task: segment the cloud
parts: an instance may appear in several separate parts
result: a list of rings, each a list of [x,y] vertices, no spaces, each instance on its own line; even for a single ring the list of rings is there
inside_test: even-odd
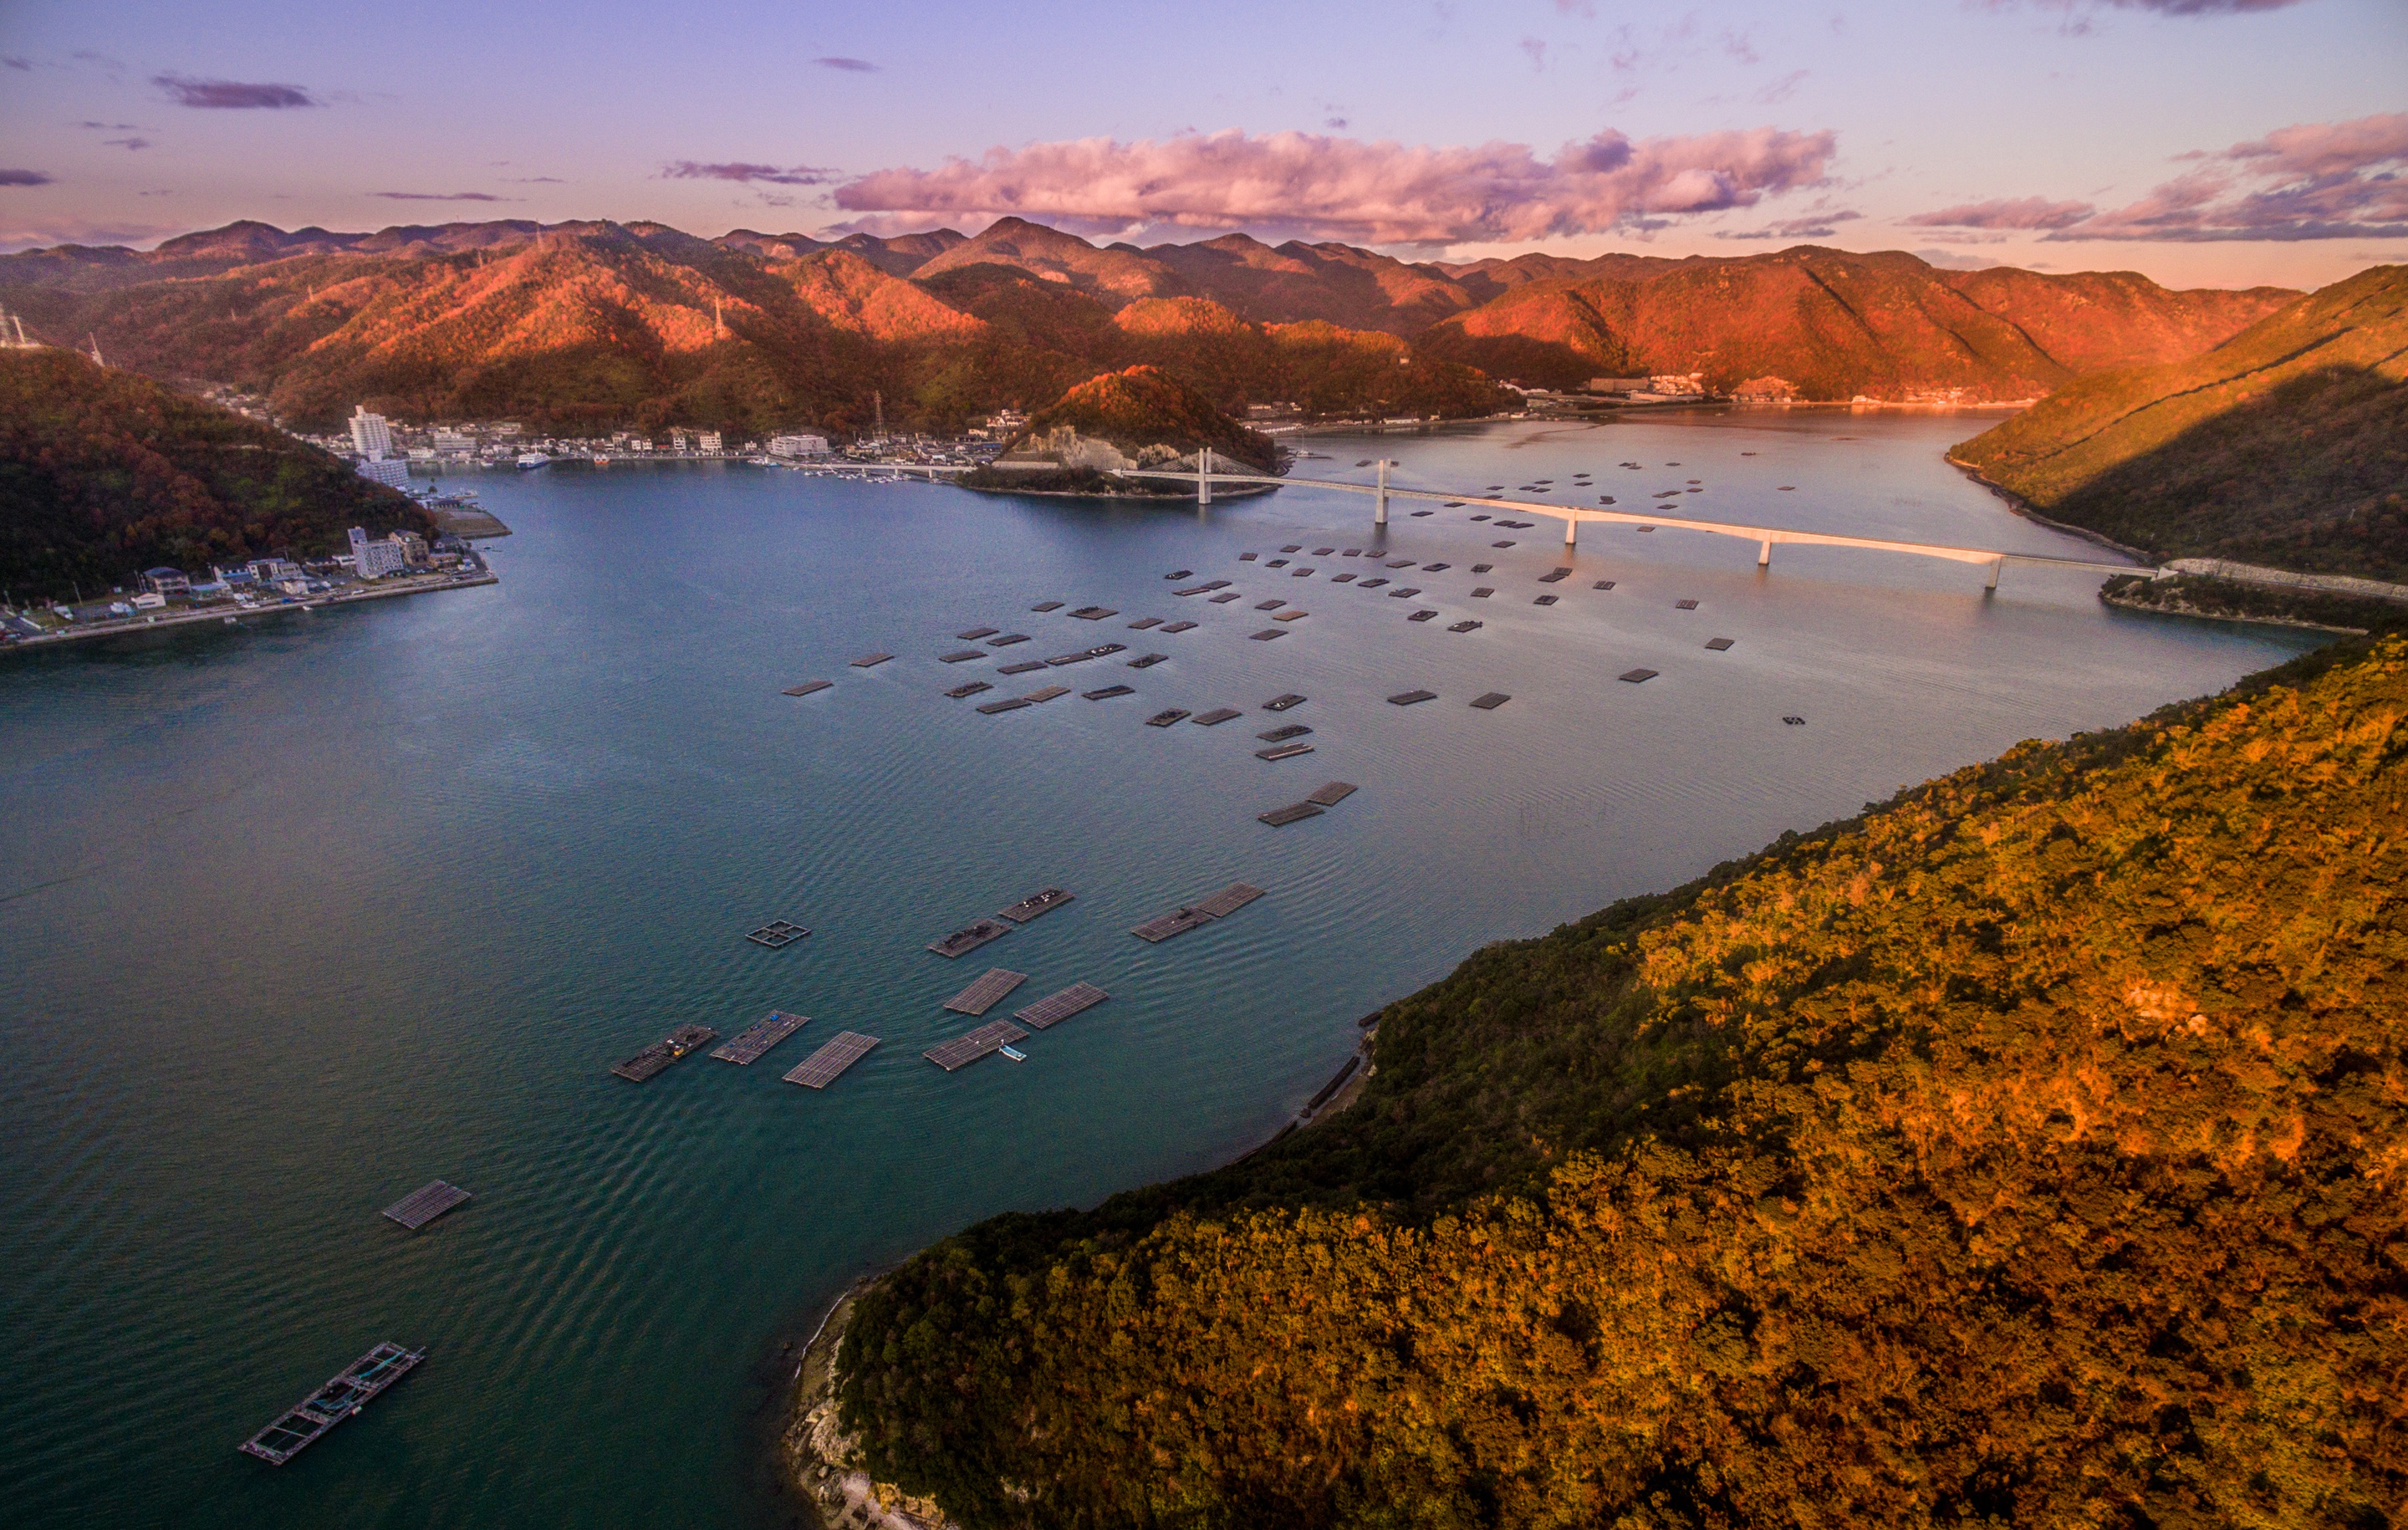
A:
[[[173,74],[155,75],[150,81],[175,102],[187,107],[219,109],[280,109],[312,107],[322,104],[300,86],[279,83],[256,83],[193,79]]]
[[[104,146],[122,147],[133,152],[151,147],[151,140],[139,136],[103,140]]]
[[[1548,44],[1543,40],[1533,36],[1524,36],[1517,46],[1529,59],[1534,72],[1543,72],[1545,65],[1545,54]]]
[[[1255,136],[1236,129],[1126,143],[1102,137],[992,149],[975,161],[955,157],[935,169],[894,168],[857,177],[836,189],[835,205],[851,212],[929,216],[1029,214],[1084,228],[1119,230],[1152,226],[1274,229],[1375,243],[1419,245],[1519,240],[1642,226],[1646,221],[1752,207],[1765,197],[1820,182],[1836,150],[1834,134],[1767,128],[1633,140],[1611,129],[1541,159],[1526,146],[1497,142],[1475,147],[1415,147],[1288,132]]]
[[[16,55],[0,55],[0,64],[4,64],[7,67],[22,71],[30,71],[34,68],[32,63],[24,57]]]
[[[1829,237],[1836,233],[1835,224],[1844,222],[1860,220],[1864,215],[1856,210],[1839,210],[1778,222],[1754,230],[1719,231],[1715,237],[1731,240],[1809,239]]]
[[[167,235],[182,232],[190,225],[125,224],[69,217],[62,221],[39,225],[0,224],[0,252],[71,244],[91,246],[131,245],[152,242]]]
[[[1797,86],[1809,77],[1809,70],[1801,68],[1790,72],[1765,86],[1756,93],[1755,99],[1758,104],[1772,105],[1785,101],[1795,91]]]
[[[53,183],[53,178],[47,173],[25,169],[0,169],[0,186],[21,186],[25,187],[45,185]]]
[[[1985,256],[1964,254],[1942,249],[1921,249],[1910,252],[1932,266],[1942,269],[1970,271],[1992,268],[2003,264]]]
[[[481,192],[463,192],[448,193],[433,193],[387,191],[366,194],[378,199],[410,202],[458,202],[496,203],[517,200]]]
[[[2029,0],[2038,8],[2069,12],[2100,8],[2134,9],[2178,17],[2202,17],[2272,11],[2301,3],[2305,0]],[[2000,10],[2014,8],[2019,0],[1986,0],[1987,9]]]
[[[2096,210],[2092,204],[2075,201],[2053,202],[2034,196],[2016,199],[1998,199],[1956,206],[1899,220],[1905,226],[1991,230],[2055,230],[2071,226],[2091,216]]]
[[[880,72],[881,66],[875,63],[858,58],[840,56],[823,56],[810,61],[817,65],[840,71],[864,73]]]
[[[2172,242],[2299,241],[2336,238],[2408,236],[2408,112],[2369,116],[2342,122],[2295,124],[2214,154],[2193,156],[2200,166],[2163,183],[2137,201],[2048,234],[2054,241],[2111,239]]]
[[[706,179],[747,183],[763,182],[781,185],[810,186],[827,184],[838,179],[843,172],[833,168],[798,165],[786,167],[744,162],[709,163],[680,161],[663,166],[662,179]]]

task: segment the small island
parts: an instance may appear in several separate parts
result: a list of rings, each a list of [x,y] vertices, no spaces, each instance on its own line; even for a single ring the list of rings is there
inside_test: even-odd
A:
[[[1191,384],[1154,365],[1140,365],[1097,376],[1071,388],[1009,441],[1000,456],[959,480],[965,488],[1005,493],[1139,499],[1194,498],[1194,493],[1170,482],[1121,477],[1133,468],[1196,471],[1201,451],[1211,450],[1215,466],[1235,472],[1276,476],[1285,465],[1275,442],[1231,418]],[[1232,484],[1216,495],[1269,493],[1269,485]]]

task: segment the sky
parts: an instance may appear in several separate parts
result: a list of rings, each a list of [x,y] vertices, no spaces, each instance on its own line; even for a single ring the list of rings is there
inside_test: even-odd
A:
[[[1421,0],[1401,4],[894,0],[873,7],[731,0],[696,11],[615,0],[349,4],[280,0],[0,0],[0,249],[157,240],[240,219],[346,230],[493,218],[655,220],[694,233],[976,230],[1006,213],[1140,245],[1246,232],[1369,245],[1409,259],[1462,260],[1525,251],[1736,255],[1799,243],[1913,251],[1942,265],[2137,270],[2171,286],[2317,286],[2408,255],[2408,5],[2400,0]]]

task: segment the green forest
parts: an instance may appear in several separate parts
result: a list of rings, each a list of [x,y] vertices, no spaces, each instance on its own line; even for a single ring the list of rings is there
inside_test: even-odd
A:
[[[2157,559],[2213,557],[2302,571],[2408,581],[2408,267],[2384,265],[2302,297],[2226,342],[2183,362],[2096,374],[2076,380],[2033,408],[1957,447],[1952,456],[2027,500],[2049,518],[2100,534]]]
[[[2408,642],[2354,639],[2123,729],[2022,746],[1660,895],[1627,900],[1539,939],[1495,945],[1377,1017],[1371,1078],[1354,1105],[1222,1170],[1115,1197],[1093,1211],[997,1217],[925,1251],[862,1294],[837,1359],[841,1419],[872,1472],[976,1526],[1832,1526],[1836,1525],[2386,1526],[2408,1494]]]
[[[270,555],[312,555],[335,551],[353,524],[379,536],[404,527],[431,534],[432,519],[404,495],[361,478],[349,464],[277,430],[130,373],[104,368],[69,350],[0,351],[0,583],[17,599],[66,597],[79,586],[87,596],[130,582],[141,569],[164,565],[200,574],[211,565]]]

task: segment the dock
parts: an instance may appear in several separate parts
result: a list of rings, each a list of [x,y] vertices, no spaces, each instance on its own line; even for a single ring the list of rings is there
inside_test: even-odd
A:
[[[1436,693],[1426,690],[1416,689],[1390,695],[1386,699],[1391,705],[1405,706],[1413,705],[1436,698]]]
[[[1029,694],[1021,699],[1031,704],[1040,704],[1068,694],[1071,688],[1067,686],[1055,685],[1048,685]]]
[[[784,1081],[814,1089],[824,1089],[861,1058],[880,1044],[879,1038],[845,1030],[814,1051],[802,1063],[782,1076]]]
[[[1014,1013],[1013,1021],[1036,1030],[1046,1029],[1107,1000],[1110,996],[1106,992],[1085,981],[1080,981]]]
[[[1103,607],[1091,605],[1072,610],[1069,614],[1074,619],[1092,621],[1099,621],[1119,614],[1116,609]]]
[[[954,635],[958,640],[972,641],[990,637],[1000,630],[991,626],[982,626],[960,632]]]
[[[957,1038],[925,1050],[923,1056],[945,1071],[951,1072],[993,1053],[1009,1044],[1025,1039],[1029,1033],[1009,1021],[998,1021],[987,1023]]]
[[[814,679],[785,688],[781,693],[785,695],[797,697],[810,695],[832,687],[833,682],[824,680]]]
[[[1026,635],[1013,634],[1008,634],[988,639],[987,646],[991,648],[1002,648],[1026,642],[1030,640]]]
[[[851,666],[866,668],[873,667],[891,659],[894,655],[884,652],[874,652],[853,659],[851,663]]]
[[[949,959],[956,958],[1010,932],[1011,926],[995,918],[982,918],[972,924],[928,944],[925,949]]]
[[[1026,974],[997,967],[989,970],[943,1004],[944,1009],[974,1017],[980,1016],[1026,980]]]
[[[1043,613],[1049,612],[1061,608],[1065,602],[1058,600],[1052,600],[1035,604],[1030,609],[1035,612]]]
[[[1559,566],[1551,570],[1548,574],[1541,576],[1538,581],[1543,584],[1549,584],[1560,582],[1569,578],[1572,571],[1570,567]]]
[[[1463,634],[1478,630],[1484,624],[1477,620],[1467,619],[1450,625],[1446,630],[1451,633]]]
[[[1684,610],[1696,610],[1698,607],[1698,601],[1695,599],[1681,599],[1674,602],[1674,608]]]
[[[1074,894],[1062,888],[1049,888],[1021,900],[999,911],[999,917],[1016,923],[1026,923],[1074,900]]]
[[[1477,709],[1493,710],[1502,706],[1512,698],[1509,694],[1491,692],[1484,694],[1470,701],[1469,706]]]
[[[1391,591],[1388,598],[1414,598],[1423,593],[1419,587],[1403,586]]]
[[[982,704],[976,708],[982,714],[994,715],[1027,708],[1033,703],[1025,697],[1013,697]]]
[[[1242,598],[1239,592],[1229,591],[1211,596],[1209,603],[1213,604],[1227,604]]]
[[[1197,725],[1212,726],[1243,715],[1238,708],[1222,707],[1197,715],[1190,720]]]
[[[1292,608],[1272,616],[1272,621],[1279,622],[1290,622],[1306,619],[1310,612]]]
[[[1266,641],[1274,640],[1284,636],[1284,629],[1271,628],[1255,632],[1250,635],[1251,641]]]
[[[1127,662],[1126,666],[1144,669],[1169,659],[1170,655],[1159,653],[1148,653]]]
[[[379,1344],[241,1445],[241,1451],[280,1467],[338,1423],[354,1414],[424,1359],[424,1352],[388,1342]]]
[[[997,672],[1003,675],[1010,676],[1040,671],[1048,666],[1043,661],[1029,660],[1000,666]]]
[[[1291,742],[1279,745],[1272,748],[1255,751],[1256,757],[1267,762],[1275,762],[1313,752],[1314,746],[1299,742]]]
[[[1624,672],[1617,678],[1623,681],[1633,683],[1641,683],[1656,677],[1660,672],[1641,667]]]
[[[1162,728],[1169,727],[1189,715],[1186,710],[1178,708],[1168,708],[1153,716],[1146,720],[1148,726]]]
[[[1416,611],[1408,617],[1409,622],[1426,622],[1440,613],[1434,609],[1424,608]]]
[[[739,1065],[749,1065],[809,1022],[809,1017],[773,1011],[767,1018],[751,1026],[710,1053],[712,1058]]]
[[[1284,742],[1289,739],[1309,735],[1314,730],[1305,724],[1287,724],[1257,734],[1257,738],[1265,742],[1273,743]]]
[[[993,689],[992,683],[982,680],[968,683],[948,690],[944,694],[950,699],[964,699]]]
[[[1308,795],[1307,801],[1322,807],[1331,807],[1340,803],[1359,789],[1352,783],[1332,780]]]
[[[1716,651],[1726,651],[1734,646],[1735,639],[1718,636],[1708,640],[1704,646],[1707,650]]]
[[[1323,814],[1325,809],[1310,803],[1299,802],[1270,810],[1258,815],[1258,821],[1269,826],[1278,827]]]
[[[471,1194],[438,1179],[384,1209],[380,1214],[409,1231],[416,1232],[446,1212],[470,1200]]]
[[[1124,684],[1116,684],[1111,686],[1105,687],[1082,693],[1082,698],[1092,701],[1097,701],[1135,694],[1134,688]]]
[[[1167,635],[1175,634],[1194,629],[1198,624],[1191,621],[1179,621],[1167,623],[1157,630]]]
[[[643,1083],[696,1049],[717,1038],[718,1033],[710,1026],[695,1024],[679,1027],[660,1041],[614,1065],[610,1070],[614,1075],[633,1082]]]
[[[1061,666],[1106,657],[1125,651],[1125,645],[1118,643],[1107,643],[1076,652],[1051,658],[1045,661],[1049,665]]]
[[[1264,890],[1239,881],[1198,901],[1146,922],[1133,928],[1132,933],[1143,939],[1156,943],[1226,916],[1264,894]]]
[[[1163,624],[1164,619],[1157,617],[1146,617],[1128,624],[1128,630],[1142,631]]]
[[[808,937],[811,932],[808,928],[789,921],[777,920],[747,933],[746,938],[750,941],[775,950]]]
[[[1264,709],[1275,712],[1283,711],[1302,703],[1309,698],[1299,694],[1283,694],[1264,704]]]
[[[1602,579],[1595,582],[1592,587],[1596,591],[1612,591],[1615,586],[1616,581],[1612,579]]]
[[[987,656],[986,651],[980,649],[968,649],[953,651],[939,656],[939,662],[947,664],[956,664],[982,659]]]
[[[1543,594],[1537,597],[1533,602],[1534,606],[1546,607],[1553,606],[1557,603],[1558,597],[1553,594]]]
[[[1268,611],[1275,610],[1286,603],[1281,599],[1273,598],[1256,604],[1253,608],[1258,611]]]

